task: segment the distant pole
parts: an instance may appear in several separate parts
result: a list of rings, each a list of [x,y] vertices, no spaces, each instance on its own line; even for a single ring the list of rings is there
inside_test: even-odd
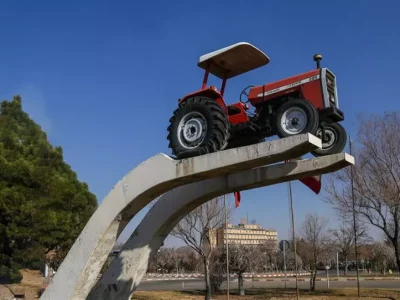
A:
[[[337,251],[336,256],[337,270],[337,276],[339,279],[339,255],[337,254],[339,254]]]
[[[286,291],[286,284],[287,286],[286,280],[287,278],[286,273],[287,275],[286,266],[286,243],[284,243],[283,246],[284,263],[284,272],[285,288]]]
[[[331,287],[330,286],[329,281],[329,270],[327,266],[326,270],[327,282],[327,288]]]
[[[230,278],[229,273],[229,256],[228,249],[229,251],[228,240],[227,221],[227,212],[226,199],[226,195],[224,195],[224,202],[225,220],[225,226],[226,244],[226,264],[227,282],[227,299],[229,300],[229,288],[230,290],[229,281]]]
[[[289,194],[290,206],[291,218],[292,236],[293,242],[294,256],[295,270],[296,290],[296,298],[297,300],[299,299],[298,280],[297,259],[296,241],[295,237],[294,218],[294,211],[293,207],[292,190],[291,183],[290,181],[288,182],[289,188]]]
[[[352,199],[353,219],[354,242],[355,246],[356,269],[357,279],[357,285],[358,297],[360,297],[360,287],[359,278],[358,261],[358,257],[357,238],[356,217],[355,212],[355,204],[354,185],[354,181],[353,166],[351,166],[351,183]],[[352,141],[350,135],[349,137],[350,156],[351,154],[352,156]]]

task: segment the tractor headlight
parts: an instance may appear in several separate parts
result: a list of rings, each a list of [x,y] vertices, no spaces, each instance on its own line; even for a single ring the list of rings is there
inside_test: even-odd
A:
[[[331,79],[327,78],[327,84],[333,86],[333,81]]]
[[[335,98],[333,94],[329,94],[329,98],[331,102],[335,103]]]

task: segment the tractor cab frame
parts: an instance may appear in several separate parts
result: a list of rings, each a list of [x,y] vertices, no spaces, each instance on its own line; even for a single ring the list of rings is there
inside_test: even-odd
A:
[[[209,97],[214,99],[223,109],[228,116],[230,123],[237,124],[248,121],[248,117],[245,111],[251,107],[241,101],[238,103],[227,105],[223,99],[227,80],[243,74],[266,65],[270,62],[270,58],[262,51],[256,47],[246,42],[239,42],[224,48],[200,56],[197,66],[204,70],[204,75],[201,89],[192,93],[186,95],[178,101],[181,102],[196,95]],[[210,74],[222,80],[220,91],[214,86],[207,87],[208,79]]]
[[[204,55],[199,58],[198,66],[205,71],[202,87],[202,90],[206,88],[208,77],[210,73],[218,78],[222,79],[221,92],[223,96],[227,79],[229,79],[256,69],[269,63],[270,59],[266,54],[254,46],[248,43],[241,42]]]

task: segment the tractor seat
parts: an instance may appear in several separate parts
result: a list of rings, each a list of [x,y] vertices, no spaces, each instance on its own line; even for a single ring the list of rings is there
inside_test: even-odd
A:
[[[228,113],[228,115],[232,115],[240,113],[242,111],[236,106],[232,105],[228,105],[227,107]]]
[[[237,103],[237,104],[230,105],[227,105],[228,112],[229,116],[231,114],[237,114],[241,112],[241,110],[238,106],[238,104],[240,105],[241,105],[244,110],[248,110],[249,108],[250,107],[246,104],[241,103]]]

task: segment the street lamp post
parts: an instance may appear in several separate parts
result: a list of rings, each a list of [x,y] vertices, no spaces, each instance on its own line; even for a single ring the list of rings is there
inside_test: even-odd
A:
[[[336,258],[337,270],[337,276],[339,279],[339,257],[338,253],[339,255],[338,251],[336,254]]]
[[[354,241],[355,252],[356,266],[357,283],[357,287],[358,297],[360,297],[360,288],[359,277],[358,262],[358,258],[357,237],[357,228],[356,223],[355,204],[354,183],[354,176],[353,171],[354,169],[352,165],[351,167],[351,188],[352,200],[353,220]],[[349,137],[350,155],[352,155],[352,141],[350,135]]]
[[[229,273],[229,255],[228,251],[229,251],[228,241],[227,222],[227,214],[226,199],[226,195],[224,195],[224,201],[225,219],[225,226],[226,244],[226,264],[227,282],[227,299],[229,300],[229,295],[230,293],[229,288],[230,290],[229,282],[230,278]]]
[[[291,226],[292,232],[293,246],[294,256],[295,272],[296,292],[296,299],[299,300],[298,277],[297,258],[296,241],[294,221],[294,212],[293,205],[292,188],[290,180],[288,183],[289,191],[290,210],[291,214]]]

